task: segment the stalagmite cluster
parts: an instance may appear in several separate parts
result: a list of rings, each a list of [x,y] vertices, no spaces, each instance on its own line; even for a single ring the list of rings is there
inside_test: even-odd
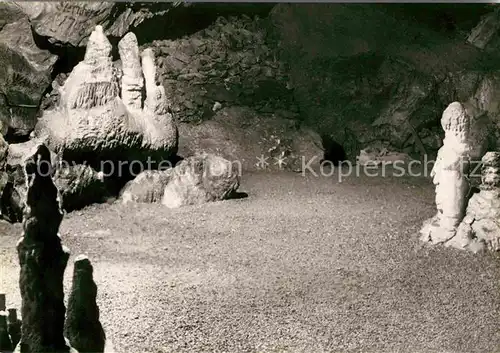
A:
[[[168,111],[164,87],[156,84],[156,67],[154,54],[150,48],[140,53],[136,36],[130,32],[117,44],[121,60],[121,67],[113,63],[112,46],[104,33],[102,26],[97,25],[90,36],[83,61],[76,65],[64,84],[59,90],[60,99],[58,104],[54,109],[45,111],[37,125],[36,136],[46,142],[49,148],[55,151],[64,151],[64,155],[69,158],[91,151],[98,157],[105,155],[113,160],[125,160],[157,154],[159,159],[168,158],[177,151],[177,129],[172,116]]]
[[[99,313],[96,302],[97,288],[92,278],[92,267],[88,258],[80,256],[76,259],[74,268],[73,285],[67,314],[64,304],[63,277],[69,256],[69,250],[63,246],[58,232],[63,216],[61,211],[58,191],[51,176],[52,165],[48,148],[43,144],[38,144],[26,162],[24,168],[28,188],[23,223],[24,235],[18,243],[17,248],[21,271],[19,280],[22,302],[22,334],[19,338],[19,328],[20,324],[15,311],[9,311],[9,315],[0,316],[0,343],[4,344],[4,331],[10,330],[10,343],[15,345],[20,338],[16,351],[23,353],[62,352],[98,353],[104,351],[104,332],[99,322]],[[68,336],[64,337],[65,328]]]

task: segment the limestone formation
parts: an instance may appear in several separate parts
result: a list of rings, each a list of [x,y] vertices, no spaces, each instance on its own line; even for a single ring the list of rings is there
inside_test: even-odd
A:
[[[63,217],[60,206],[57,189],[51,177],[51,162],[49,149],[45,145],[41,144],[34,148],[32,155],[26,160],[24,170],[26,175],[27,193],[23,224],[24,235],[18,243],[17,248],[20,266],[20,277],[19,281],[22,301],[22,337],[20,345],[20,353],[51,352],[69,352],[70,348],[66,344],[63,334],[65,312],[63,284],[63,276],[69,256],[69,251],[62,246],[58,233],[59,226]]]
[[[298,128],[292,119],[288,119],[278,113],[274,114],[272,118],[263,115],[248,107],[232,106],[218,110],[211,119],[198,124],[179,123],[179,132],[182,137],[179,141],[179,149],[178,154],[183,157],[187,157],[204,152],[217,155],[240,165],[244,171],[278,170],[298,170],[312,168],[317,170],[324,153],[321,136],[314,131],[303,126]],[[264,167],[259,164],[257,158],[262,155],[268,158],[269,164]],[[280,167],[275,159],[281,156],[285,156],[284,164]]]
[[[0,352],[10,352],[14,349],[13,348],[12,342],[8,332],[7,315],[8,314],[4,311],[0,311]]]
[[[121,37],[132,28],[157,15],[161,17],[178,5],[171,3],[137,3],[132,6],[123,6],[119,3],[101,1],[97,2],[71,1],[58,2],[48,1],[38,1],[29,3],[17,0],[16,4],[28,15],[33,27],[33,31],[39,35],[45,37],[54,46],[80,47],[85,46],[93,28],[97,25],[103,25],[105,33],[114,37]],[[179,2],[181,8],[183,3]]]
[[[470,152],[472,148],[470,136],[471,134],[470,117],[462,104],[454,101],[445,110],[442,115],[441,124],[445,132],[445,137],[443,141],[443,145],[438,152],[437,158],[431,173],[435,186],[437,214],[425,223],[421,231],[422,240],[434,243],[443,243],[454,237],[458,226],[464,217],[470,189],[468,178],[470,163]]]
[[[134,34],[128,33],[118,44],[119,53],[122,63],[122,84],[121,95],[123,103],[131,109],[141,109],[142,107],[143,98],[144,78],[142,72],[138,44],[137,39]]]
[[[17,314],[17,310],[14,308],[9,308],[8,311],[8,316],[7,320],[8,324],[8,331],[12,344],[13,347],[16,347],[19,342],[21,338],[21,322],[18,318]]]
[[[90,261],[86,256],[81,255],[75,258],[72,288],[68,303],[68,308],[65,326],[65,334],[72,346],[76,348],[81,353],[99,353],[104,351],[105,341],[105,333],[99,321],[99,309],[96,303],[97,287],[93,279],[93,268]]]
[[[54,167],[54,180],[57,187],[60,191],[63,208],[68,211],[80,208],[92,203],[102,201],[108,194],[102,173],[96,171],[88,165],[72,163],[59,163],[61,162],[56,154],[51,151],[51,163]],[[24,159],[31,153],[31,149],[36,146],[38,142],[34,140],[16,144],[9,144],[6,162],[6,167],[4,173],[5,181],[0,184],[0,193],[1,197],[0,206],[1,214],[2,218],[11,222],[20,222],[22,219],[22,211],[24,207],[26,195],[26,187],[25,176],[23,170]]]
[[[38,104],[45,90],[50,84],[52,70],[58,57],[47,50],[43,50],[38,47],[32,37],[31,27],[27,18],[22,18],[17,21],[0,26],[0,55],[3,65],[0,66],[0,124],[4,133],[7,127],[16,135],[28,136],[35,125]],[[3,15],[0,7],[0,17]],[[9,6],[7,3],[0,6]]]
[[[170,179],[172,173],[172,169],[166,170],[151,170],[142,172],[135,178],[127,183],[120,192],[120,198],[123,203],[133,202],[140,203],[159,203],[163,196],[165,188]]]
[[[80,160],[86,156],[95,160],[137,160],[142,161],[149,157],[158,160],[166,159],[177,150],[177,130],[171,114],[166,113],[163,89],[150,82],[150,72],[155,70],[154,56],[149,52],[143,53],[143,62],[142,73],[139,72],[138,44],[134,34],[128,33],[119,44],[119,52],[122,58],[123,79],[113,64],[111,53],[112,48],[102,29],[98,24],[89,38],[84,60],[75,67],[60,90],[60,103],[52,110],[45,111],[36,128],[36,135],[43,139],[53,151],[61,152],[65,160]],[[146,77],[146,96],[138,95],[143,88],[142,77]]]
[[[480,22],[471,31],[467,38],[467,42],[475,46],[480,49],[484,49],[496,34],[500,28],[500,11],[497,7],[495,10],[489,13],[482,17]]]
[[[149,170],[141,173],[133,180],[127,183],[120,193],[120,198],[123,203],[133,202],[144,203],[161,203],[170,208],[176,208],[182,206],[199,204],[226,199],[232,196],[237,190],[239,186],[239,171],[236,165],[217,155],[205,153],[199,153],[185,159],[172,168],[164,170]]]
[[[173,169],[171,177],[165,188],[161,203],[170,208],[174,208],[187,205],[194,205],[214,201],[222,200],[227,198],[239,188],[239,177],[238,172],[232,162],[218,156],[210,154],[200,154],[188,158],[183,161]]]
[[[495,251],[500,251],[500,226],[499,222],[500,218],[500,152],[487,152],[482,159],[481,182],[480,191],[474,194],[469,201],[465,217],[459,226],[455,237],[448,244],[460,248],[465,248],[477,252],[486,248]]]

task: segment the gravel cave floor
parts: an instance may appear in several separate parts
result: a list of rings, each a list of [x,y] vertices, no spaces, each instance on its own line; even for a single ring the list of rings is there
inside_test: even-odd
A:
[[[282,172],[243,174],[241,190],[249,193],[248,198],[170,210],[159,205],[97,205],[66,215],[60,230],[64,243],[72,253],[65,277],[66,297],[70,286],[73,259],[80,253],[87,254],[93,262],[102,322],[109,340],[108,351],[120,352],[402,352],[408,353],[481,352],[500,352],[500,256],[496,254],[477,255],[441,246],[429,246],[419,242],[417,234],[422,221],[434,214],[434,194],[431,180],[415,177],[350,177],[339,183],[337,176],[323,177]],[[18,265],[15,245],[21,234],[21,226],[0,223],[0,290],[7,292],[7,304],[21,308],[18,284]]]

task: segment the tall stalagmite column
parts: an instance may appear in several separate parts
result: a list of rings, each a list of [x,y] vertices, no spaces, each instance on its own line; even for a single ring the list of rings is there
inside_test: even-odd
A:
[[[63,285],[63,277],[69,256],[69,252],[62,245],[57,232],[63,216],[60,207],[57,189],[52,180],[50,152],[45,145],[39,144],[25,162],[26,181],[28,189],[23,223],[24,237],[18,242],[17,249],[21,269],[19,282],[22,300],[22,336],[20,346],[20,353],[32,353],[69,352],[69,348],[66,344],[63,336],[65,313]]]

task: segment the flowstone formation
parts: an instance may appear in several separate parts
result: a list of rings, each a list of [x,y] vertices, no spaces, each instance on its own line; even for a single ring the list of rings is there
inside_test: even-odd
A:
[[[129,32],[119,43],[118,48],[122,64],[120,69],[112,60],[112,46],[104,34],[102,26],[98,25],[89,37],[84,60],[75,67],[59,91],[59,101],[55,108],[44,112],[35,130],[35,135],[45,141],[50,149],[62,154],[64,160],[79,161],[90,159],[94,164],[97,160],[120,161],[145,161],[147,156],[157,161],[166,159],[177,151],[177,129],[171,114],[167,110],[168,106],[163,87],[156,85],[154,53],[150,50],[145,50],[140,56],[136,36]]]
[[[27,193],[23,224],[24,235],[18,243],[17,248],[20,265],[20,278],[19,282],[22,301],[22,338],[15,352],[26,353],[55,352],[78,352],[69,345],[74,343],[71,340],[67,341],[64,336],[65,316],[63,281],[64,273],[69,256],[69,250],[62,245],[58,230],[63,217],[60,203],[58,190],[52,179],[51,173],[52,163],[49,149],[44,144],[39,144],[34,149],[30,157],[26,159],[24,167]],[[81,297],[83,291],[76,291],[70,302],[94,302],[91,306],[95,306],[95,298],[92,294],[85,298]],[[81,327],[80,336],[91,337],[96,333],[86,327]],[[70,322],[74,322],[74,318],[79,316],[72,311],[68,313]],[[91,287],[90,294],[94,293]],[[80,275],[74,275],[78,279]]]
[[[500,152],[487,152],[482,159],[481,181],[479,193],[474,194],[469,201],[464,219],[460,224],[457,231],[457,235],[450,241],[450,245],[460,248],[464,248],[476,252],[486,249],[496,251],[500,251]]]
[[[435,186],[437,214],[431,219],[426,221],[421,231],[423,241],[429,241],[435,244],[446,242],[455,236],[457,228],[465,214],[470,188],[468,178],[471,161],[470,151],[474,149],[474,142],[471,138],[471,118],[462,104],[458,102],[452,102],[445,110],[442,115],[441,124],[445,132],[445,137],[443,141],[443,145],[438,152],[437,158],[431,173]]]

